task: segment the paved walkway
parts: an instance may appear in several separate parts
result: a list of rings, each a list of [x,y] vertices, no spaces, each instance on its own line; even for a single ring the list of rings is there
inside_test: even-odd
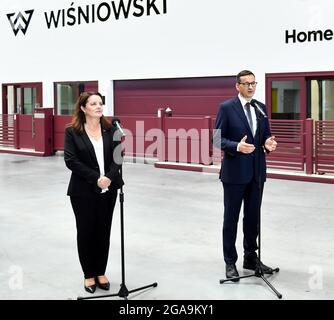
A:
[[[237,283],[219,284],[219,280],[224,278],[224,265],[222,257],[221,233],[222,217],[222,188],[216,173],[205,173],[154,168],[152,164],[125,162],[123,169],[125,183],[125,238],[126,284],[129,290],[158,281],[158,287],[133,294],[128,298],[137,300],[148,299],[212,299],[216,300],[235,299],[278,299],[262,280],[254,277],[245,279]],[[61,156],[48,157],[44,158],[18,155],[0,154],[0,299],[75,299],[86,294],[83,288],[83,277],[77,255],[75,222],[66,190],[70,173],[66,167]],[[327,184],[268,179],[265,189],[262,213],[262,258],[265,263],[280,268],[280,272],[268,279],[283,295],[283,299],[334,299],[334,253],[333,240],[334,212],[334,185]],[[112,230],[109,264],[107,274],[111,281],[111,292],[118,292],[121,281],[119,203],[117,203]],[[242,231],[239,227],[238,248],[241,257]],[[236,263],[241,274],[248,274],[242,267],[242,258]],[[101,290],[97,290],[96,295],[105,294]]]

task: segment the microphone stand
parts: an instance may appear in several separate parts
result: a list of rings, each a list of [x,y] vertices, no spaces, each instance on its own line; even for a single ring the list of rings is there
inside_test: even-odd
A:
[[[120,218],[121,240],[121,263],[122,281],[118,293],[113,293],[104,295],[84,297],[78,297],[77,300],[83,300],[103,298],[111,297],[115,297],[117,296],[126,300],[129,294],[152,287],[157,287],[157,282],[137,288],[130,290],[129,291],[125,283],[125,273],[124,240],[124,197],[123,186],[121,186],[120,191],[119,199],[120,203]],[[122,164],[119,170],[121,181],[122,179]],[[121,137],[125,136],[124,132],[119,130]]]
[[[261,203],[263,190],[262,183],[260,168],[260,157],[258,157],[258,185],[259,189],[257,215],[258,213],[258,256],[255,270],[253,274],[236,277],[230,278],[221,279],[220,284],[230,281],[236,282],[236,280],[246,278],[253,277],[257,277],[262,279],[270,288],[277,296],[280,300],[282,298],[282,294],[276,290],[273,286],[267,279],[264,275],[261,264]],[[266,114],[262,111],[256,102],[254,107],[257,117],[259,123],[258,128],[259,139],[261,139],[261,126],[263,119],[267,118]],[[272,269],[274,273],[279,271],[279,267]],[[262,152],[261,150],[257,152]]]

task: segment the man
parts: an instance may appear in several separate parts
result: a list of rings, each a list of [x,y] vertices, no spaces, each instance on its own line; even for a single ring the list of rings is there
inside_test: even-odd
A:
[[[237,235],[237,227],[242,201],[244,206],[243,229],[244,237],[243,241],[244,255],[243,268],[253,270],[260,266],[265,274],[273,274],[273,269],[265,265],[259,260],[256,252],[258,248],[257,244],[259,217],[263,188],[266,177],[266,153],[276,150],[277,143],[271,134],[264,104],[252,99],[255,93],[257,83],[254,74],[248,70],[243,70],[236,76],[236,88],[239,93],[236,97],[226,101],[220,105],[216,120],[214,139],[214,145],[224,151],[224,155],[221,167],[220,178],[223,184],[224,192],[223,248],[226,267],[226,278],[240,277],[235,264],[238,257],[235,244]],[[239,281],[238,278],[231,281]]]

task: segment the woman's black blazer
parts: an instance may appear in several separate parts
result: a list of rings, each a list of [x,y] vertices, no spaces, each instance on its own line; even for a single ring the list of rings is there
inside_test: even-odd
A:
[[[67,127],[65,131],[64,156],[65,164],[72,172],[67,191],[67,195],[72,196],[91,196],[101,192],[101,188],[97,187],[97,181],[100,176],[100,172],[99,167],[93,146],[86,132],[78,133],[71,127]],[[122,164],[121,146],[118,138],[114,139],[115,128],[111,127],[110,129],[102,129],[102,133],[104,154],[104,168],[105,176],[109,178],[111,182],[109,189],[119,189],[124,183],[120,174],[120,168]]]

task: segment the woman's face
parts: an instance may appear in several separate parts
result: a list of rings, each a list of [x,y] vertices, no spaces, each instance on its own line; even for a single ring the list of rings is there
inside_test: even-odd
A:
[[[100,118],[103,114],[103,103],[101,97],[97,95],[91,95],[88,99],[85,106],[81,106],[81,110],[85,113],[86,118]]]

